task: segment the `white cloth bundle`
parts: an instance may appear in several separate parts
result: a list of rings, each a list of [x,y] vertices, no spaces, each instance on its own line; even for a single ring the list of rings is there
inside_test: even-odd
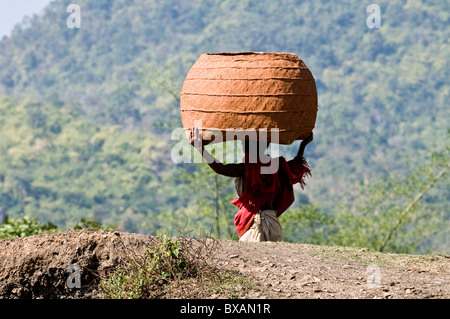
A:
[[[282,241],[282,230],[275,210],[262,210],[257,213],[254,218],[252,225],[244,235],[240,239],[240,241],[247,242],[277,241]]]

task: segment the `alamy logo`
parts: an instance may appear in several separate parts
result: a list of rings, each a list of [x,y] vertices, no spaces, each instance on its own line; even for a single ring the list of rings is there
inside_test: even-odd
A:
[[[67,267],[66,272],[70,274],[66,280],[66,284],[69,289],[77,288],[81,288],[81,270],[79,266],[75,264],[72,264]]]
[[[66,12],[71,13],[67,19],[66,22],[67,27],[72,29],[75,28],[80,28],[81,26],[81,10],[79,5],[75,4],[71,4],[67,7]]]
[[[367,27],[371,29],[376,28],[380,28],[381,26],[381,13],[380,6],[377,4],[369,4],[371,5],[367,6],[366,12],[371,14],[367,17],[366,23]]]
[[[236,162],[237,151],[234,144],[228,145],[226,153],[224,151],[224,146],[222,142],[247,139],[249,146],[249,163],[255,163],[259,162],[266,165],[261,166],[261,174],[273,174],[278,171],[279,165],[279,158],[275,157],[271,158],[264,155],[265,151],[273,154],[279,152],[278,144],[279,138],[279,128],[267,129],[256,129],[252,128],[246,129],[240,129],[230,128],[225,130],[225,139],[223,133],[220,129],[208,128],[209,136],[208,140],[214,141],[213,149],[216,157],[215,160],[222,162]],[[172,148],[171,153],[172,162],[177,163],[202,163],[203,160],[200,154],[193,149],[195,148],[200,149],[202,145],[202,140],[195,141],[193,145],[185,144],[186,134],[184,128],[177,128],[172,131],[171,140],[179,140]],[[193,125],[201,131],[202,127],[202,120],[195,120]],[[269,144],[268,140],[272,141]]]
[[[381,271],[379,266],[375,264],[371,264],[366,268],[366,272],[368,275],[366,283],[368,288],[380,288],[381,286]]]

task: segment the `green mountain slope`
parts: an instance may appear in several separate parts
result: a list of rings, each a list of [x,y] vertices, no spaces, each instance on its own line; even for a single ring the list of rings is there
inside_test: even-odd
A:
[[[101,126],[77,113],[76,107],[68,106],[56,107],[52,105],[27,101],[20,102],[10,98],[0,98],[0,122],[2,126],[0,133],[0,206],[3,211],[11,215],[24,214],[55,223],[62,228],[69,227],[82,218],[93,217],[105,223],[136,231],[154,231],[158,228],[157,217],[164,205],[159,199],[161,178],[160,171],[166,167],[167,158],[163,158],[161,151],[165,143],[146,133],[133,132],[123,133],[118,126]]]

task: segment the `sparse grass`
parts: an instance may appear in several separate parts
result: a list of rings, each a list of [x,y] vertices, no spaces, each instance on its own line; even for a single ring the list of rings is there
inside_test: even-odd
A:
[[[167,292],[167,297],[172,298],[183,298],[206,299],[210,298],[215,299],[231,299],[248,298],[249,295],[253,296],[256,295],[267,294],[264,289],[260,288],[254,279],[250,277],[244,277],[236,272],[213,269],[214,270],[207,275],[178,282],[171,285]]]
[[[179,237],[173,238],[163,235],[155,237],[153,243],[143,252],[130,252],[119,266],[100,281],[100,297],[108,299],[145,299],[166,297],[173,298],[236,298],[243,297],[243,294],[250,290],[259,290],[251,278],[243,277],[234,272],[221,270],[214,266],[210,258],[219,245],[217,240],[203,238],[203,239]]]
[[[86,217],[82,218],[74,224],[72,228],[75,230],[79,230],[89,228],[100,229],[106,231],[112,231],[117,229],[120,227],[117,225],[104,225],[97,221],[98,220],[94,217]]]
[[[220,275],[217,281],[211,292],[219,296],[225,296],[231,299],[244,297],[244,294],[249,291],[256,292],[264,292],[257,284],[252,278],[239,276],[239,275],[231,273]]]

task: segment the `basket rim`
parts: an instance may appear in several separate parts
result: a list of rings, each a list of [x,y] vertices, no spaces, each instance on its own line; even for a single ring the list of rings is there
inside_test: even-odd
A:
[[[272,52],[252,51],[244,51],[242,52],[223,52],[203,53],[206,55],[228,56],[245,55],[296,55],[295,53],[281,52]]]

